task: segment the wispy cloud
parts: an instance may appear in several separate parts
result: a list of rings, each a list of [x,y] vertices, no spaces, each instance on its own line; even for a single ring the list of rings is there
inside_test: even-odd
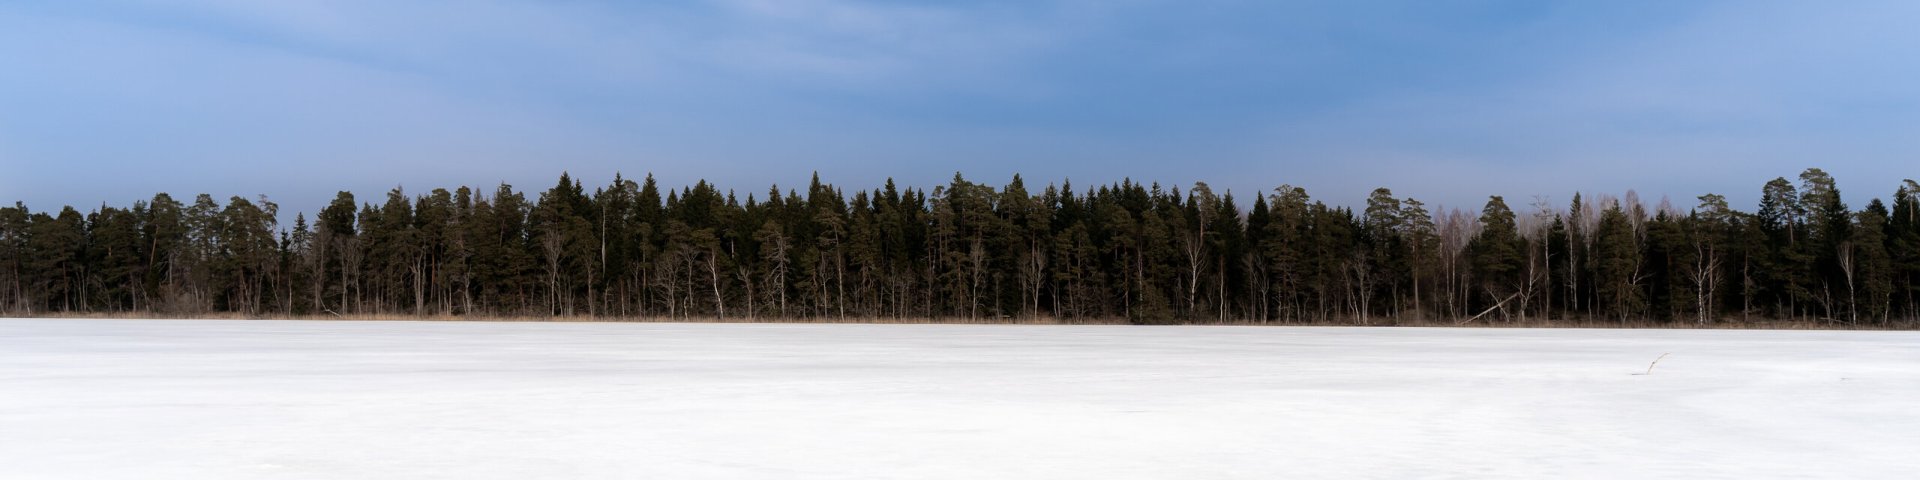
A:
[[[925,186],[959,171],[996,183],[1017,170],[1038,181],[1072,176],[1083,185],[1127,176],[1181,183],[1202,180],[1245,194],[1285,182],[1307,186],[1322,198],[1350,204],[1382,184],[1436,203],[1467,204],[1494,192],[1512,197],[1632,188],[1684,198],[1714,190],[1742,203],[1763,179],[1816,165],[1835,171],[1849,194],[1885,194],[1871,182],[1908,175],[1920,140],[1920,99],[1904,46],[1920,39],[1902,24],[1920,8],[1904,2],[1775,2],[1623,3],[1496,1],[1464,5],[1127,1],[979,2],[827,0],[612,3],[511,1],[435,2],[74,1],[10,3],[0,13],[0,164],[15,181],[0,192],[38,203],[90,203],[167,191],[274,195],[298,210],[319,203],[339,187],[372,195],[399,182],[416,187],[502,181],[542,186],[561,169],[598,181],[614,172],[657,172],[670,183],[703,177],[749,191],[801,180],[812,170],[852,185],[893,177]],[[104,181],[76,173],[100,170],[124,173]]]
[[[1708,191],[1727,194],[1738,203],[1756,201],[1760,183],[1816,165],[1838,174],[1853,202],[1889,193],[1888,177],[1920,174],[1909,166],[1920,149],[1920,88],[1902,80],[1920,72],[1920,64],[1893,60],[1914,35],[1897,27],[1916,8],[1908,4],[1886,6],[1741,2],[1690,12],[1684,21],[1635,35],[1604,37],[1586,47],[1531,61],[1513,78],[1435,89],[1420,89],[1376,95],[1324,114],[1273,123],[1265,139],[1270,148],[1307,158],[1336,159],[1383,166],[1363,177],[1426,195],[1449,197],[1462,190],[1519,196],[1548,192],[1564,198],[1576,190],[1666,192],[1685,199]],[[1312,168],[1314,176],[1334,176],[1341,167]]]

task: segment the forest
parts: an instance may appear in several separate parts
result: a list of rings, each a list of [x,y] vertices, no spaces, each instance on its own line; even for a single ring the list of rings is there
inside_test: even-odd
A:
[[[1649,207],[1634,194],[1575,196],[1564,206],[1538,200],[1517,206],[1496,195],[1477,211],[1437,210],[1381,187],[1359,207],[1329,205],[1288,184],[1246,201],[1197,183],[1184,190],[1125,181],[1077,191],[1069,182],[1032,189],[1017,175],[1001,188],[955,176],[947,186],[846,191],[815,178],[805,189],[739,195],[703,181],[677,190],[622,177],[590,190],[566,174],[545,191],[435,189],[418,195],[396,188],[366,202],[345,191],[311,217],[298,212],[290,226],[279,224],[279,206],[264,198],[218,201],[205,193],[186,202],[164,193],[126,207],[36,212],[19,203],[0,209],[0,313],[11,316],[108,315],[287,317],[525,317],[755,321],[887,321],[1408,325],[1412,324],[1689,326],[1794,324],[1833,328],[1920,328],[1920,184],[1905,179],[1885,204],[1877,197],[1856,211],[1846,205],[1832,176],[1810,168],[1793,181],[1780,177],[1761,186],[1761,202],[1749,213],[1710,193],[1682,207],[1663,200]]]

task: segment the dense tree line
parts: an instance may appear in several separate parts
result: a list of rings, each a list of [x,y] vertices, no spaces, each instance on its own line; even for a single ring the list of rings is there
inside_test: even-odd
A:
[[[848,193],[815,179],[807,188],[740,197],[703,181],[677,191],[623,178],[591,190],[566,175],[546,191],[438,189],[416,196],[397,188],[370,202],[343,191],[309,220],[303,212],[283,229],[274,202],[233,197],[223,205],[206,194],[184,203],[164,193],[126,208],[34,212],[19,203],[0,209],[0,307],[10,316],[79,312],[235,313],[252,316],[377,314],[644,317],[763,319],[917,318],[1011,320],[1393,324],[1408,321],[1693,323],[1787,319],[1841,326],[1920,327],[1920,186],[1907,179],[1887,204],[1878,199],[1852,211],[1827,173],[1809,168],[1795,182],[1782,178],[1768,182],[1755,212],[1737,211],[1718,195],[1705,195],[1683,210],[1664,201],[1650,208],[1634,195],[1575,197],[1564,209],[1539,200],[1519,210],[1497,195],[1478,211],[1431,211],[1421,202],[1378,188],[1359,210],[1314,201],[1302,187],[1282,186],[1246,205],[1201,183],[1184,190],[1127,181],[1078,191],[1069,184],[1032,189],[1017,176],[999,189],[960,177],[930,190],[895,187]]]

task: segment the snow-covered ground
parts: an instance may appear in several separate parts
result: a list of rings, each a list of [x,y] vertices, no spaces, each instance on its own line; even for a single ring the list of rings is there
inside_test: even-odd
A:
[[[1920,333],[1850,332],[1061,326],[491,323],[89,320],[0,320],[0,479],[605,478],[1197,479],[1212,478],[1913,478],[1920,470]],[[1662,353],[1671,353],[1648,375],[1637,375]]]

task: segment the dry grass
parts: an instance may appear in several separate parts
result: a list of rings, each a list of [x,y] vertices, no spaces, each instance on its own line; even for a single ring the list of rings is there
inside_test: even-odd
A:
[[[563,315],[559,316],[515,315],[510,314],[471,316],[440,314],[379,313],[285,315],[281,314],[248,315],[230,312],[215,312],[184,315],[155,312],[37,312],[28,316],[15,312],[0,315],[17,318],[134,319],[263,320],[368,321],[525,322],[678,323],[752,323],[879,324],[1012,324],[1035,325],[1093,325],[1128,324],[1124,319],[1093,319],[1017,318],[981,319],[929,317],[797,317],[731,317],[723,319],[711,317],[613,316]]]
[[[1086,318],[1064,319],[1049,317],[994,318],[936,317],[885,317],[863,316],[835,317],[731,317],[723,319],[713,317],[562,316],[510,315],[463,316],[445,314],[365,313],[338,315],[327,314],[311,315],[246,315],[228,312],[205,313],[185,315],[159,312],[37,312],[31,315],[8,313],[3,316],[42,318],[143,319],[204,319],[227,320],[269,319],[290,320],[353,321],[589,322],[632,323],[784,323],[807,324],[994,324],[1017,325],[1132,325],[1126,318]],[[1729,329],[1806,330],[1911,330],[1912,327],[1873,325],[1852,326],[1797,319],[1770,319],[1750,321],[1724,321],[1703,325],[1690,322],[1666,322],[1640,321],[1623,323],[1617,320],[1580,318],[1568,319],[1513,321],[1485,320],[1463,324],[1452,319],[1376,318],[1364,323],[1352,318],[1320,321],[1264,322],[1248,320],[1177,322],[1173,325],[1441,327],[1460,328],[1542,328]]]

